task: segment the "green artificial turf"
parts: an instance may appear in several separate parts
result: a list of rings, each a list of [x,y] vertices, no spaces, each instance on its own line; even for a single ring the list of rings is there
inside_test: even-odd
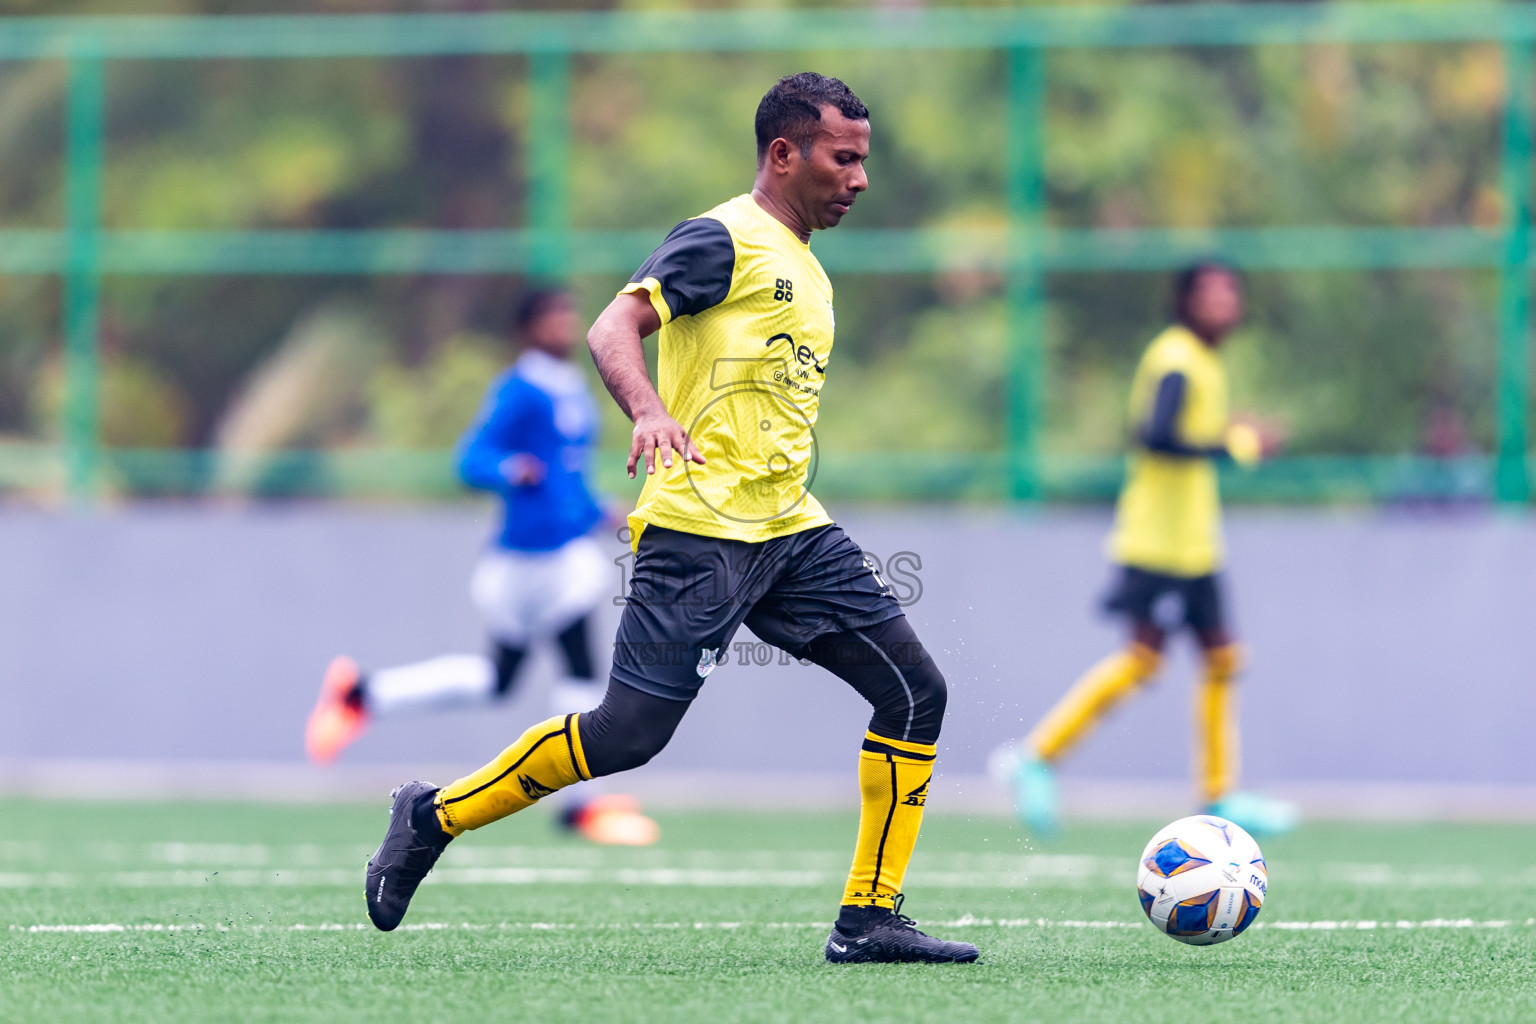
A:
[[[1264,844],[1272,888],[1258,928],[1220,947],[1187,948],[1146,926],[1134,894],[1135,859],[1156,825],[1073,825],[1051,844],[1028,843],[1007,821],[930,815],[908,883],[908,912],[935,933],[976,942],[984,952],[978,965],[829,967],[820,956],[851,849],[853,817],[841,814],[662,813],[663,843],[646,850],[600,849],[558,836],[539,811],[458,841],[418,897],[402,930],[385,936],[362,926],[361,867],[385,825],[384,807],[10,802],[0,806],[0,1020],[182,1021],[495,1020],[560,1021],[1181,1021],[1209,1018],[1249,1021],[1536,1021],[1536,827],[1317,824]]]

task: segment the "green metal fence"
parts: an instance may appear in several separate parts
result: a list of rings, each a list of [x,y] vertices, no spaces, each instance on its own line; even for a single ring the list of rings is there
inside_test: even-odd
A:
[[[196,492],[212,486],[216,456],[209,452],[104,450],[99,441],[99,298],[101,277],[113,274],[395,274],[629,272],[663,232],[572,230],[569,199],[571,59],[578,54],[802,50],[809,43],[841,50],[1007,50],[1007,228],[995,231],[842,229],[817,240],[818,255],[830,271],[880,273],[987,267],[1006,273],[1010,339],[1008,450],[914,461],[897,455],[840,460],[831,452],[823,476],[836,490],[869,496],[1097,497],[1112,492],[1118,468],[1112,461],[1053,456],[1038,447],[1045,388],[1043,294],[1046,275],[1065,270],[1165,270],[1200,254],[1221,254],[1249,268],[1493,268],[1500,279],[1497,446],[1493,457],[1440,461],[1411,457],[1280,460],[1235,484],[1236,493],[1291,500],[1472,493],[1516,504],[1529,498],[1533,46],[1536,42],[1536,4],[1424,3],[1297,3],[1006,10],[997,9],[159,18],[10,19],[0,23],[0,59],[59,59],[68,63],[66,220],[62,231],[0,231],[0,274],[62,274],[66,385],[62,448],[13,446],[0,452],[0,487],[63,477],[76,499],[91,500],[107,471],[145,491]],[[1501,41],[1507,81],[1502,154],[1503,225],[1499,228],[1287,228],[1224,230],[1071,230],[1045,226],[1042,129],[1049,51],[1073,47],[1244,46],[1330,42],[1468,42]],[[102,230],[100,218],[106,61],[265,58],[526,54],[532,105],[527,137],[530,224],[508,231],[155,232]],[[294,453],[265,459],[266,476],[292,492],[439,491],[452,487],[445,461],[435,453]]]

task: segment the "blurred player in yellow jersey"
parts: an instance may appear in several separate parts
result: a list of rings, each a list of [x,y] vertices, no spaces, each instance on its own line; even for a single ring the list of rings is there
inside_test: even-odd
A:
[[[1157,675],[1168,635],[1187,626],[1200,646],[1204,665],[1194,698],[1194,769],[1203,809],[1234,821],[1255,834],[1276,834],[1294,826],[1295,812],[1291,805],[1236,791],[1239,764],[1236,680],[1244,659],[1225,615],[1219,574],[1224,563],[1216,464],[1224,459],[1251,466],[1271,444],[1252,427],[1229,421],[1227,375],[1218,351],[1244,314],[1243,286],[1235,269],[1212,261],[1187,268],[1175,279],[1175,323],[1156,337],[1143,355],[1134,378],[1129,408],[1135,439],[1108,549],[1119,575],[1104,607],[1130,621],[1128,646],[1090,668],[1038,723],[1018,747],[1003,749],[994,759],[994,770],[1013,785],[1020,815],[1030,830],[1045,834],[1056,827],[1056,799],[1052,766],[1118,703]]]

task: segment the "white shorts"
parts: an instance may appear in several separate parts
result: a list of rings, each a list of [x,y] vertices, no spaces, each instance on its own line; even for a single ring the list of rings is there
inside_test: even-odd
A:
[[[491,637],[506,646],[523,647],[536,639],[553,636],[596,608],[606,593],[618,586],[618,573],[595,540],[582,536],[550,552],[524,552],[493,548],[486,551],[477,564],[471,580],[471,596]]]

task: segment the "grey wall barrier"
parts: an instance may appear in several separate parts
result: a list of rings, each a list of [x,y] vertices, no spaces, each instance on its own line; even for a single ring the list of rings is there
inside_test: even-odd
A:
[[[0,758],[298,761],[302,725],[328,658],[345,651],[371,667],[482,647],[467,591],[468,573],[492,521],[488,505],[426,507],[307,505],[237,508],[139,505],[80,515],[0,509]],[[1240,511],[1231,518],[1231,600],[1237,626],[1252,652],[1243,697],[1247,773],[1255,784],[1335,780],[1536,784],[1529,734],[1536,709],[1530,654],[1536,572],[1536,522],[1479,514]],[[940,754],[947,771],[979,774],[993,745],[1020,733],[1084,668],[1119,642],[1119,630],[1093,609],[1110,576],[1101,555],[1106,513],[846,509],[841,521],[883,568],[951,684],[951,702]],[[822,670],[788,662],[743,632],[667,750],[652,763],[660,770],[781,773],[851,771],[866,717],[860,698]],[[1160,680],[1117,712],[1068,762],[1070,777],[1180,779],[1187,773],[1191,654],[1181,645]],[[480,764],[539,716],[555,661],[537,657],[518,695],[497,708],[381,722],[345,755],[351,763]],[[625,547],[613,541],[613,594],[621,594]],[[597,634],[607,643],[621,609],[608,603]]]

